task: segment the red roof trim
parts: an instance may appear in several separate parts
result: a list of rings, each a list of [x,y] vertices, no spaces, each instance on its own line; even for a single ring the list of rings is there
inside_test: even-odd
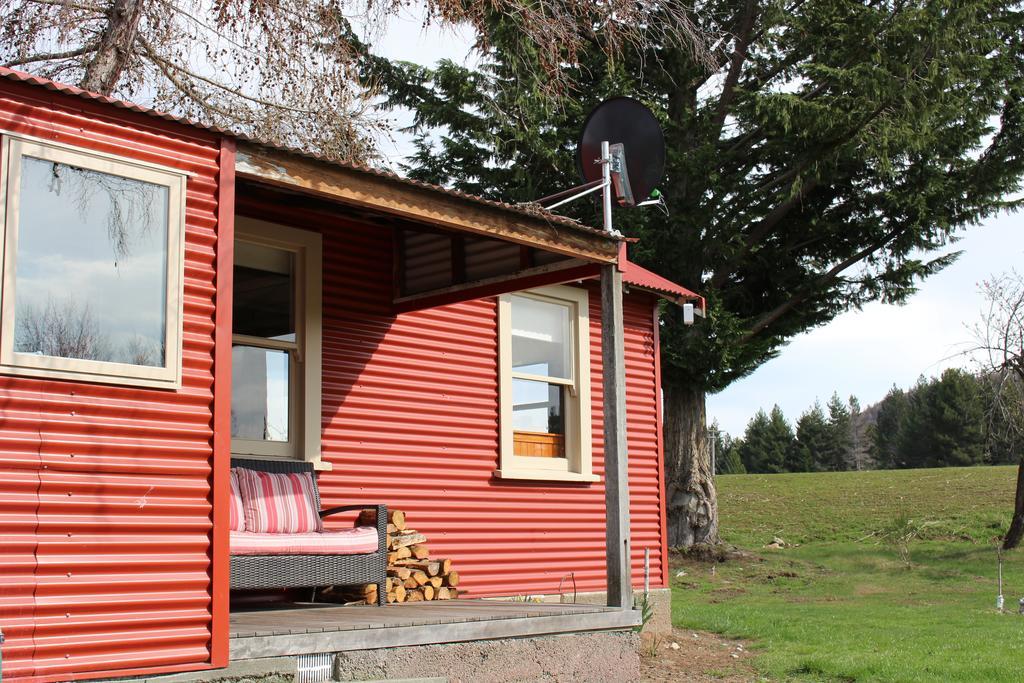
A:
[[[653,293],[677,304],[694,303],[702,314],[706,312],[706,302],[704,297],[630,261],[626,258],[622,258],[620,265],[624,282],[635,288]]]

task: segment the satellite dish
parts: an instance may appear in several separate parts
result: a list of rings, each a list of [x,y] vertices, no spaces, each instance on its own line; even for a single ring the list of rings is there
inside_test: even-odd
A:
[[[602,165],[596,161],[601,158],[601,144],[606,141],[611,144],[613,156],[625,157],[626,176],[615,188],[621,205],[633,206],[649,197],[663,177],[666,153],[663,134],[659,122],[648,108],[635,99],[627,97],[617,97],[606,100],[593,109],[585,121],[577,149],[577,162],[585,183],[602,179]]]

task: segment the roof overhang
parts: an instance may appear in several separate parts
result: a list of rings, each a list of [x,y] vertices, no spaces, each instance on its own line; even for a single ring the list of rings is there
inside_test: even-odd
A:
[[[594,263],[612,263],[617,261],[619,239],[602,231],[590,228],[569,219],[522,207],[498,203],[401,178],[389,173],[328,162],[287,151],[239,141],[236,161],[236,172],[238,176],[297,190],[338,202],[440,229],[496,239]]]
[[[706,316],[706,301],[704,297],[630,261],[623,255],[618,264],[623,276],[623,282],[634,289],[650,293],[673,303],[680,305],[692,302],[696,313],[702,317]]]

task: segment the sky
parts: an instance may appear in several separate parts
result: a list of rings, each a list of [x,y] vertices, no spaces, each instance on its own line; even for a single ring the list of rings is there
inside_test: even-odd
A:
[[[777,357],[718,394],[708,397],[708,421],[716,420],[724,431],[738,437],[759,407],[767,410],[777,403],[792,423],[818,399],[823,406],[835,391],[844,399],[855,395],[864,407],[881,400],[892,386],[909,387],[922,375],[932,376],[949,367],[970,366],[963,352],[971,346],[971,326],[978,322],[984,301],[979,291],[980,282],[1014,268],[1024,271],[1024,214],[1002,215],[965,230],[960,241],[945,250],[964,252],[954,264],[920,284],[918,292],[903,306],[875,304],[841,315],[828,324],[795,337]],[[382,36],[373,41],[379,54],[391,58],[429,64],[443,58],[473,64],[469,48],[472,35],[469,30],[422,28],[422,19],[411,9],[390,22]],[[407,136],[396,134],[393,140],[380,140],[385,160],[392,166],[413,150]],[[393,115],[396,128],[410,123],[409,115]]]

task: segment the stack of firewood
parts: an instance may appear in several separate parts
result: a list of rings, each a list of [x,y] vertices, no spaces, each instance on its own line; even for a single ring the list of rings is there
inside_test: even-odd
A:
[[[387,579],[387,602],[392,603],[455,599],[458,595],[459,573],[452,569],[452,562],[448,559],[431,559],[426,536],[407,526],[404,512],[400,510],[388,510],[387,539],[388,556]],[[377,584],[368,584],[363,586],[339,586],[326,589],[323,595],[324,599],[352,604],[377,604]],[[376,526],[376,510],[366,509],[360,513],[357,525]]]

